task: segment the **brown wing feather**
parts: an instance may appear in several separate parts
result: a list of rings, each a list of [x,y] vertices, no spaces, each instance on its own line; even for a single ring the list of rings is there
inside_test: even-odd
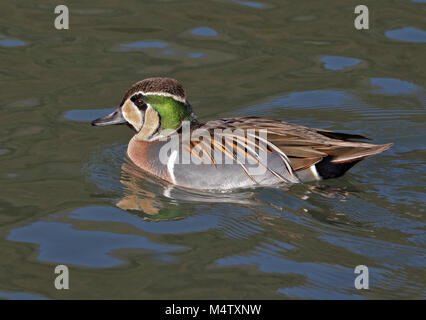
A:
[[[210,121],[200,127],[212,131],[217,128],[224,129],[266,129],[267,133],[268,141],[272,143],[283,152],[289,159],[292,167],[294,171],[306,169],[319,162],[325,157],[331,155],[333,163],[348,162],[358,160],[370,155],[379,153],[390,148],[392,144],[380,145],[352,141],[350,140],[369,139],[361,135],[333,132],[321,129],[316,129],[272,119],[253,117],[242,117],[238,118],[227,118]]]
[[[316,129],[316,133],[317,132],[327,137],[335,139],[347,141],[356,140],[370,140],[370,139],[364,136],[356,134],[350,134],[337,132],[333,132],[325,130],[320,129]]]

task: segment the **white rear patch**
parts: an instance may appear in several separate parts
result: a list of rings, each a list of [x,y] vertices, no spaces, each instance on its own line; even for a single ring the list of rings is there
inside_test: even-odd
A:
[[[174,184],[176,184],[176,181],[174,173],[174,169],[175,161],[177,157],[177,150],[173,150],[171,154],[169,160],[168,158],[167,167],[168,171],[171,179]]]
[[[320,175],[319,175],[317,170],[315,166],[316,165],[313,165],[309,168],[311,172],[312,173],[316,180],[321,180],[321,179]]]

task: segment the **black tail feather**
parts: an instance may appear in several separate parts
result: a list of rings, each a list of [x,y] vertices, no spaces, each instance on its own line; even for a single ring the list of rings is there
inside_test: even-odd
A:
[[[364,158],[356,159],[352,161],[350,161],[341,163],[337,163],[330,161],[334,158],[332,156],[328,156],[324,158],[319,162],[315,166],[318,173],[323,179],[336,178],[341,176],[347,171]]]

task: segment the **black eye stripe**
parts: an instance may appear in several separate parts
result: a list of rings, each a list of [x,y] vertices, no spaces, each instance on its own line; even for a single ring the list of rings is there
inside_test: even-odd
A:
[[[139,109],[145,111],[147,107],[146,103],[144,102],[142,94],[134,94],[130,99]]]
[[[142,94],[135,94],[130,98],[131,100],[132,101],[134,102],[136,99],[142,98]]]

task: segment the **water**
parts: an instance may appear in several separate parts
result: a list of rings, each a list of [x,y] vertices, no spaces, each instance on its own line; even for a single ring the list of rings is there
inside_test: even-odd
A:
[[[370,5],[371,30],[357,31],[353,26],[355,3],[336,1],[307,1],[303,3],[275,1],[144,1],[89,3],[85,1],[70,2],[70,31],[54,29],[54,5],[28,1],[0,3],[3,14],[0,24],[0,180],[0,299],[130,298],[273,298],[424,299],[426,293],[425,264],[425,105],[425,1],[376,1]],[[208,194],[171,187],[138,170],[125,159],[126,144],[133,132],[122,126],[93,128],[89,121],[112,110],[132,83],[151,76],[171,76],[181,81],[200,120],[247,115],[271,117],[309,126],[367,135],[378,143],[395,142],[391,150],[360,163],[342,178],[286,188],[263,188]],[[70,268],[70,291],[54,289],[54,267],[64,263]],[[354,289],[356,265],[369,266],[370,290]]]

